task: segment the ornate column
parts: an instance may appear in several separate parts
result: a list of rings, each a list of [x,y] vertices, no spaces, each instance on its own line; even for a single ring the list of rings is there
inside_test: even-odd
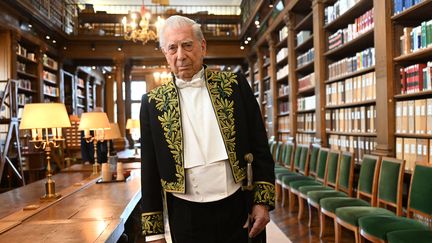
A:
[[[268,111],[272,113],[271,114],[272,129],[270,130],[269,128],[269,132],[271,132],[271,135],[275,136],[276,139],[278,139],[278,125],[277,121],[278,107],[278,99],[277,101],[278,93],[276,81],[276,49],[275,45],[276,45],[274,36],[269,34],[266,38],[269,48],[269,53],[270,65],[268,70],[268,74],[270,77],[270,93],[267,95],[271,95],[272,104],[268,104],[267,105],[268,108],[271,105],[271,109]]]
[[[296,72],[297,62],[295,50],[296,42],[296,34],[294,29],[295,23],[295,18],[293,13],[289,13],[283,17],[288,29],[287,45],[288,49],[288,59],[289,69],[288,73],[289,97],[290,106],[289,111],[290,112],[289,117],[289,125],[290,133],[291,137],[295,138],[297,131],[297,95],[298,85]]]

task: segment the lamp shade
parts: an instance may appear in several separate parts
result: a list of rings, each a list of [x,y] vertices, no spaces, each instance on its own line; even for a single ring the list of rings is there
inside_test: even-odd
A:
[[[110,123],[110,127],[111,129],[105,131],[105,139],[109,140],[121,138],[122,137],[120,131],[119,127],[117,123]]]
[[[128,119],[126,125],[126,129],[129,129],[140,128],[140,123],[138,119]]]
[[[102,129],[106,130],[110,129],[110,124],[107,116],[105,112],[85,112],[87,113],[82,113],[80,121],[80,126],[79,124],[78,130],[98,130]]]
[[[25,105],[23,110],[22,117],[19,129],[25,129],[48,128],[56,128],[69,127],[71,126],[69,118],[64,103],[32,103]]]

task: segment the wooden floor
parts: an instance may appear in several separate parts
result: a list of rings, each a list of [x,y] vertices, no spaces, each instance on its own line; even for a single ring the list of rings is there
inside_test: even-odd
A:
[[[272,220],[293,243],[297,243],[310,242],[310,243],[321,242],[331,243],[334,242],[334,229],[332,220],[327,220],[325,236],[323,239],[320,239],[319,234],[319,223],[317,215],[316,210],[314,211],[313,220],[314,218],[313,224],[311,228],[308,227],[307,206],[305,209],[305,216],[300,222],[297,218],[297,206],[293,213],[288,213],[288,206],[282,207],[280,201],[277,201],[275,210],[271,211],[270,214]],[[354,236],[351,232],[343,230],[342,235],[342,242],[354,242]]]

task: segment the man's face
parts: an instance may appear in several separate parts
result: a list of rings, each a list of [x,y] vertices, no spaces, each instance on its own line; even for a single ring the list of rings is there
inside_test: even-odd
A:
[[[173,28],[167,27],[164,33],[165,43],[162,50],[170,67],[172,72],[179,78],[185,80],[191,80],[194,74],[196,74],[202,67],[204,57],[206,53],[206,44],[205,40],[199,41],[194,34],[191,26],[185,26],[187,27]]]

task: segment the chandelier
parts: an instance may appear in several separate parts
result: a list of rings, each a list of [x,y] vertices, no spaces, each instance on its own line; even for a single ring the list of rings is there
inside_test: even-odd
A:
[[[143,1],[140,12],[131,12],[128,16],[124,16],[122,19],[124,38],[127,40],[131,40],[135,42],[140,41],[144,44],[151,40],[157,41],[158,37],[158,32],[164,21],[164,19],[158,16],[157,21],[153,24],[156,29],[156,31],[150,28],[152,24],[151,23],[151,13],[145,6]]]

